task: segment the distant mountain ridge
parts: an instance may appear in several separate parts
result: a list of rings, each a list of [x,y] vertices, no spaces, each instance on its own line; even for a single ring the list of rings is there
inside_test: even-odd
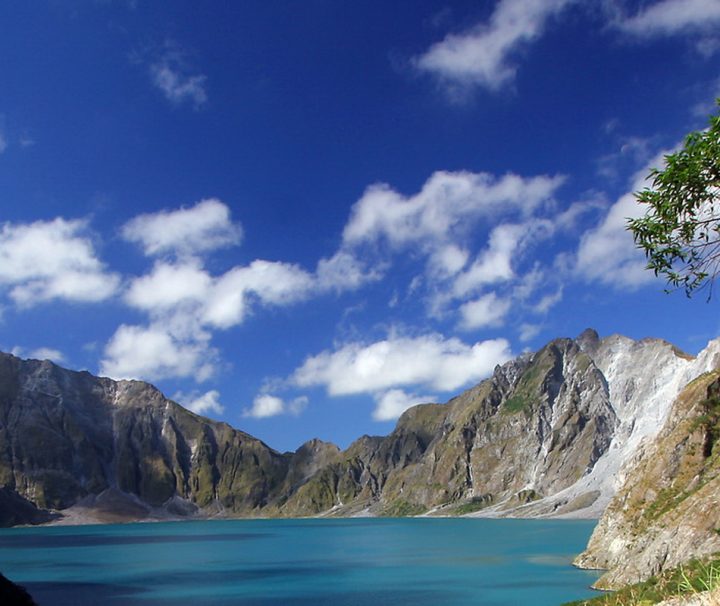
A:
[[[293,453],[279,453],[241,430],[198,416],[174,403],[149,384],[137,381],[115,381],[61,368],[48,361],[24,360],[0,353],[0,488],[0,509],[21,508],[0,517],[5,524],[42,521],[45,509],[60,511],[65,517],[106,521],[188,516],[431,515],[599,516],[622,484],[625,465],[659,432],[677,395],[692,378],[719,366],[720,341],[714,341],[695,359],[660,339],[637,341],[615,335],[601,339],[590,329],[575,339],[556,339],[534,354],[526,354],[497,368],[491,377],[445,404],[425,404],[406,410],[388,437],[361,436],[347,450],[313,439]]]

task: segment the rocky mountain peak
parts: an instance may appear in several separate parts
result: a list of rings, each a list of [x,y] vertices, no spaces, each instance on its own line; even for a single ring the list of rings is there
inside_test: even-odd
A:
[[[601,338],[590,328],[575,339],[561,338],[496,368],[492,376],[444,404],[423,404],[406,410],[389,436],[361,437],[346,450],[314,438],[292,453],[280,454],[248,434],[192,413],[166,398],[152,385],[137,381],[117,381],[62,369],[49,362],[23,361],[3,353],[0,359],[0,485],[36,507],[67,511],[80,506],[130,518],[193,512],[199,515],[326,515],[440,513],[477,511],[476,515],[599,515],[625,478],[624,464],[634,458],[665,422],[672,402],[689,380],[715,367],[720,359],[720,339],[694,359],[665,342],[655,339],[637,341],[618,335]]]
[[[587,328],[575,339],[579,347],[584,351],[591,353],[596,350],[600,342],[600,338],[596,330],[591,328]]]

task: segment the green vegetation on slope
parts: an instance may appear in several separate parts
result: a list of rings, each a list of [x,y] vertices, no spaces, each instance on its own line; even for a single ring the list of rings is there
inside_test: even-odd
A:
[[[689,596],[696,593],[720,588],[720,554],[715,554],[712,558],[692,560],[679,567],[667,570],[656,576],[652,577],[646,581],[625,587],[617,591],[590,599],[570,602],[562,606],[650,606],[671,598],[681,596]]]
[[[556,345],[550,344],[538,353],[529,366],[521,376],[512,394],[504,404],[503,411],[507,414],[513,414],[523,411],[528,411],[543,393],[543,383],[548,375],[557,363],[559,355]]]

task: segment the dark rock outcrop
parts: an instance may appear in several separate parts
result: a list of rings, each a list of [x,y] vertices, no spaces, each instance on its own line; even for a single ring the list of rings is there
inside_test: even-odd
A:
[[[0,488],[0,527],[6,527],[20,525],[34,525],[46,523],[60,516],[39,508],[33,503],[6,486]]]
[[[158,508],[175,503],[179,497],[200,507],[228,510],[238,514],[252,514],[267,505],[286,477],[291,457],[276,452],[258,440],[223,423],[214,422],[194,414],[166,398],[151,385],[136,381],[117,381],[62,369],[47,361],[23,361],[6,354],[0,354],[0,485],[19,494],[39,507],[61,510],[77,504],[93,507],[91,501],[104,494],[106,504],[121,494],[135,498],[137,508]],[[129,517],[139,517],[137,509]]]
[[[4,606],[37,606],[37,605],[28,592],[22,587],[12,582],[1,574],[0,575],[0,603]]]

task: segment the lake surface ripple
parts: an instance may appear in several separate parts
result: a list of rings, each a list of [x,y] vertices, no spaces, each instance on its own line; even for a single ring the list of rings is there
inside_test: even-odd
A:
[[[100,604],[136,606],[508,606],[556,606],[562,602],[595,594],[589,587],[598,573],[573,569],[571,559],[585,547],[595,521],[455,519],[365,519],[242,520],[6,529],[0,532],[0,572],[26,587],[41,606],[96,606]]]

